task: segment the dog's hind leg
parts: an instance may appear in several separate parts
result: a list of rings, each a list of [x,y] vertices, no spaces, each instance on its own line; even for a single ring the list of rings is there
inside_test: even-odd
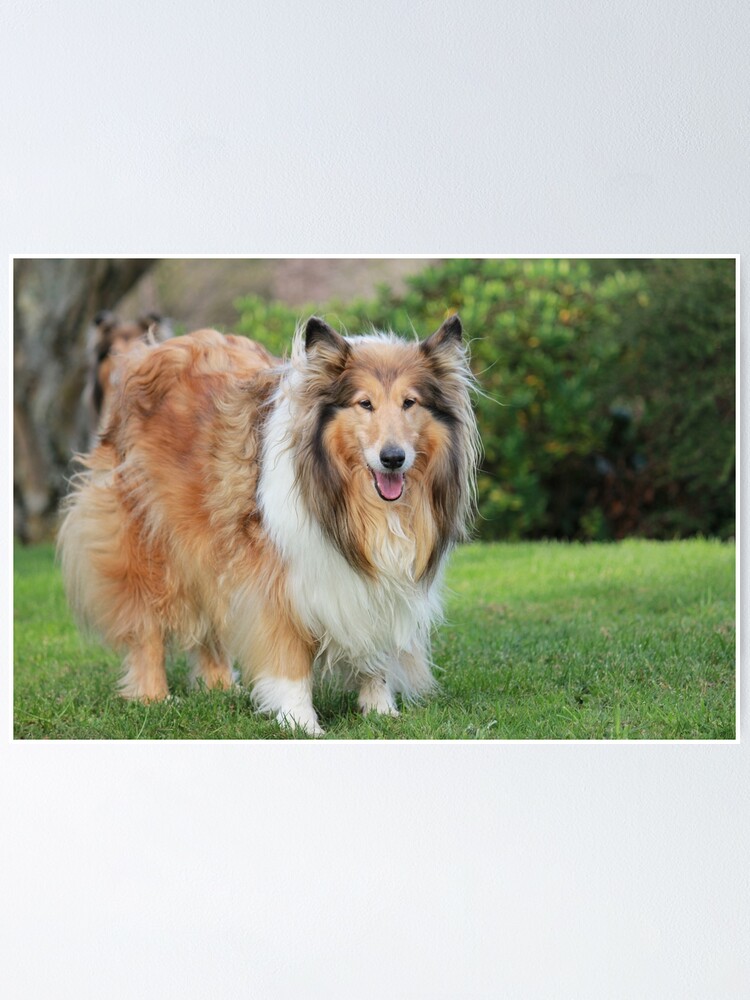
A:
[[[227,690],[232,687],[234,682],[231,659],[224,649],[215,641],[196,646],[191,652],[193,663],[192,681],[197,684],[203,683],[209,690]]]
[[[412,645],[410,650],[401,652],[398,659],[400,668],[397,675],[394,679],[396,688],[406,701],[414,701],[419,699],[438,688],[432,673],[428,644],[417,640]]]
[[[129,643],[124,663],[125,672],[120,682],[119,689],[123,697],[130,700],[140,700],[146,702],[163,700],[169,694],[165,664],[165,655],[163,637],[155,631],[149,635]]]

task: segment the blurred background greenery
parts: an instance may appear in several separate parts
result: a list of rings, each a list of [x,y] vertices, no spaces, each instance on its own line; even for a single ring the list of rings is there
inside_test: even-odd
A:
[[[636,535],[667,539],[699,534],[729,538],[735,531],[735,268],[733,260],[461,260],[441,261],[406,279],[406,289],[396,292],[383,284],[371,298],[309,305],[351,332],[371,327],[428,335],[449,312],[459,311],[471,342],[472,366],[480,387],[477,410],[485,454],[479,481],[479,537],[608,539]],[[239,299],[237,330],[282,353],[288,344],[300,311],[255,295]]]
[[[299,319],[314,312],[352,334],[374,328],[426,336],[449,314],[459,311],[470,342],[473,369],[479,386],[476,403],[485,454],[479,479],[478,537],[490,539],[564,538],[601,541],[632,536],[669,539],[698,535],[732,538],[735,530],[735,259],[298,259],[290,260],[149,261],[118,303],[100,298],[96,308],[114,308],[126,318],[151,309],[170,314],[179,333],[205,324],[248,335],[284,355]],[[81,317],[63,333],[71,376],[67,394],[73,400],[84,376],[85,329],[92,316]],[[30,386],[28,342],[31,324],[16,312],[16,381]],[[22,474],[16,476],[17,531],[29,541],[45,532],[28,528]],[[26,422],[43,438],[43,420],[56,418],[50,403]],[[58,473],[45,501],[48,515],[64,490]],[[16,268],[16,300],[24,297],[23,274]],[[56,446],[53,462],[67,460],[64,447]],[[36,369],[44,367],[44,351],[37,352]],[[57,418],[73,427],[71,412]]]

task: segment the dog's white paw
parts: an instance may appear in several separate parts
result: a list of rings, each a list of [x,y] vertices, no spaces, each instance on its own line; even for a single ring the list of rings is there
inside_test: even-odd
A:
[[[307,712],[302,712],[298,709],[287,711],[280,710],[277,714],[276,718],[278,722],[283,728],[293,730],[300,730],[311,736],[317,737],[325,734],[325,730],[320,725],[314,710]]]
[[[319,724],[312,700],[312,677],[295,681],[270,675],[257,679],[253,689],[253,697],[259,711],[273,713],[281,726],[290,730],[300,730],[312,736],[321,736],[325,732]]]
[[[400,715],[396,705],[395,698],[383,676],[373,676],[365,679],[360,687],[358,699],[359,707],[364,716],[371,712],[396,717]]]

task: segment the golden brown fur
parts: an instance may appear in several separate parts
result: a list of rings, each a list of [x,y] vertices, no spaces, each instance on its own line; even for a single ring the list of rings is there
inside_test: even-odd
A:
[[[181,646],[197,651],[199,671],[212,686],[226,686],[230,680],[229,663],[214,634],[213,621],[223,619],[226,609],[214,581],[236,556],[237,543],[259,533],[254,501],[258,462],[258,413],[275,379],[270,355],[254,342],[205,330],[155,348],[143,348],[122,359],[121,383],[115,387],[109,422],[102,430],[102,441],[85,460],[88,471],[81,476],[61,529],[60,542],[65,576],[72,585],[69,597],[83,621],[116,647],[131,650],[123,693],[155,699],[167,695],[163,650],[165,637],[174,636]],[[137,669],[141,654],[149,663]],[[256,389],[251,395],[244,383]]]

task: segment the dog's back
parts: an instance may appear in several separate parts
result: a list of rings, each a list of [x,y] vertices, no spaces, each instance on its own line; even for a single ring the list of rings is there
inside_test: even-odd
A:
[[[111,407],[101,427],[101,446],[114,447],[119,459],[146,465],[158,479],[166,466],[181,478],[185,478],[186,462],[202,463],[204,473],[209,457],[209,437],[217,432],[229,397],[236,398],[237,387],[280,364],[264,347],[243,337],[224,335],[208,328],[157,346],[138,345],[115,360],[117,375],[111,388]],[[205,478],[195,469],[197,480]]]
[[[245,339],[205,330],[158,345],[139,344],[117,359],[118,371],[97,445],[85,459],[67,502],[59,536],[62,569],[70,602],[80,621],[113,646],[132,648],[135,633],[141,662],[159,656],[164,634],[176,634],[184,647],[210,648],[213,584],[253,506],[257,474],[258,410],[273,381],[277,362],[263,347]],[[123,692],[147,698],[164,696],[165,682],[145,689],[139,679],[126,675]],[[260,381],[257,397],[252,386]]]

